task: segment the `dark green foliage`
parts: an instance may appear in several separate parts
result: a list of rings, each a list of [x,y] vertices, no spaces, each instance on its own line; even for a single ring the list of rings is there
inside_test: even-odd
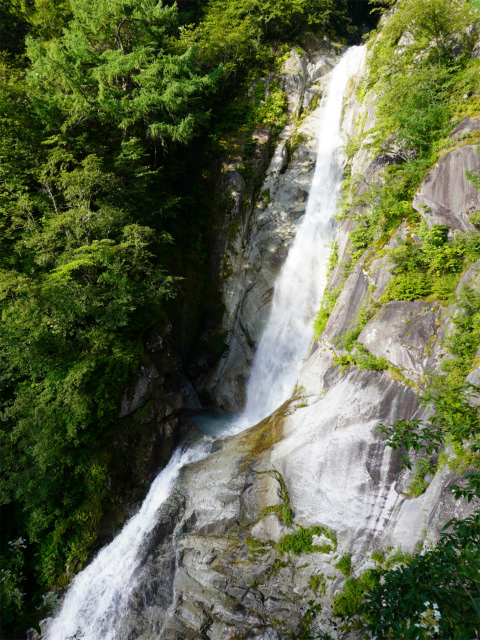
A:
[[[414,558],[408,565],[387,572],[380,570],[372,572],[373,588],[367,593],[365,603],[360,606],[360,610],[369,621],[368,629],[378,638],[388,638],[392,637],[419,639],[431,637],[435,626],[438,630],[436,637],[444,638],[465,639],[473,638],[480,622],[480,512],[461,521],[455,520],[448,523],[436,548]]]
[[[3,252],[0,297],[2,316],[1,330],[3,425],[0,436],[4,450],[2,501],[19,501],[28,514],[28,538],[43,546],[38,568],[43,583],[52,584],[66,562],[74,564],[84,562],[101,514],[100,504],[105,492],[106,463],[100,440],[115,421],[121,390],[140,359],[141,347],[139,336],[159,315],[159,304],[170,294],[173,280],[160,265],[162,246],[171,239],[167,232],[147,226],[133,206],[133,196],[140,201],[156,173],[145,162],[145,152],[135,139],[119,141],[114,162],[84,151],[76,138],[59,132],[54,137],[44,141],[41,115],[23,116],[22,103],[31,99],[30,88],[13,70],[9,75],[9,84],[1,97],[6,108],[2,125],[5,131],[0,152],[3,160],[2,237]]]
[[[382,553],[378,551],[372,552],[371,557],[371,558],[380,564],[383,564],[385,561],[385,555]]]
[[[329,633],[318,631],[312,632],[311,628],[314,623],[317,616],[321,611],[321,606],[313,600],[308,601],[309,606],[302,621],[300,635],[298,636],[299,640],[333,640]],[[312,633],[316,633],[316,635],[312,635]]]
[[[375,584],[374,577],[374,570],[364,572],[358,577],[351,577],[346,580],[343,592],[334,597],[333,615],[343,620],[347,620],[359,614],[361,604],[364,600],[366,595],[371,591]]]
[[[206,124],[206,114],[202,97],[214,87],[214,78],[198,74],[198,52],[194,46],[181,55],[166,54],[163,46],[165,37],[175,29],[177,21],[176,7],[165,7],[150,0],[113,2],[106,0],[92,4],[86,0],[73,0],[71,4],[74,16],[63,36],[46,44],[32,38],[27,39],[28,54],[32,62],[28,75],[32,87],[38,91],[36,105],[44,118],[64,118],[67,126],[72,125],[79,120],[108,121],[130,134],[140,128],[145,134],[166,144],[171,141],[187,143],[197,131],[199,124]]]
[[[17,3],[11,2],[12,3],[2,2],[0,6],[0,42],[1,50],[6,53],[12,55],[18,55],[23,53],[25,46],[25,38],[28,32],[28,23],[22,11],[20,2]]]
[[[7,554],[0,557],[0,602],[2,614],[1,627],[3,632],[7,628],[12,628],[16,631],[20,631],[26,627],[30,621],[24,618],[24,595],[23,591],[25,578],[23,571],[25,562],[24,555],[24,550],[26,546],[24,539],[20,538],[13,541],[9,541]]]
[[[458,279],[458,275],[470,264],[480,257],[480,235],[473,233],[457,233],[453,240],[449,240],[447,227],[438,224],[429,229],[424,221],[413,229],[420,241],[411,238],[404,242],[400,242],[398,247],[386,252],[393,264],[392,272],[394,276],[387,286],[382,302],[390,299],[411,300],[429,296],[437,297],[443,300],[448,300],[454,292]]]
[[[24,57],[22,65],[1,61],[0,113],[1,142],[0,259],[1,444],[3,453],[1,497],[2,509],[12,513],[11,536],[26,540],[24,595],[15,614],[18,622],[41,614],[31,607],[39,605],[39,591],[65,584],[87,559],[95,541],[106,500],[113,497],[107,487],[122,391],[142,357],[142,334],[160,320],[178,279],[168,273],[173,261],[172,231],[177,235],[173,219],[184,206],[175,192],[174,180],[183,169],[159,170],[159,143],[173,150],[175,141],[189,143],[205,121],[214,77],[199,73],[194,50],[176,57],[162,53],[162,42],[176,26],[177,12],[148,3],[115,3],[105,0],[89,7],[80,1],[71,3],[76,18],[61,30],[57,24],[69,18],[69,8],[57,3],[58,12],[48,13],[46,2],[17,15],[28,24],[30,64]],[[11,632],[13,621],[3,616],[2,637]],[[6,541],[2,540],[2,563],[10,563]],[[181,168],[182,151],[178,144],[174,149]],[[191,233],[197,227],[193,216],[189,217]],[[121,22],[121,43],[116,35]],[[194,261],[196,249],[188,251]]]
[[[273,39],[277,41],[290,41],[310,28],[345,37],[350,31],[350,21],[347,14],[347,6],[346,1],[324,0],[232,0],[227,3],[222,0],[209,0],[200,24],[196,29],[190,29],[183,34],[185,42],[198,41],[203,58],[212,67],[221,62],[227,75],[238,73],[239,68],[272,63],[272,54],[266,43]]]

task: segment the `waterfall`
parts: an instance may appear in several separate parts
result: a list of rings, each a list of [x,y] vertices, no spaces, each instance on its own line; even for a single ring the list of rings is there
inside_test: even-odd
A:
[[[183,452],[176,450],[168,464],[159,474],[153,483],[139,511],[125,526],[119,535],[107,546],[102,549],[91,563],[74,580],[66,595],[60,611],[56,617],[47,622],[46,634],[42,636],[50,640],[123,640],[121,629],[123,614],[128,612],[129,599],[138,581],[137,572],[141,564],[140,550],[143,542],[154,526],[158,510],[168,497],[182,467],[205,457],[210,452],[212,439],[207,437],[203,442]]]
[[[342,177],[342,169],[339,153],[341,144],[340,127],[343,99],[349,78],[359,69],[364,53],[364,47],[351,47],[332,72],[328,93],[321,105],[319,124],[319,147],[316,167],[306,212],[275,287],[271,315],[256,355],[248,388],[247,410],[234,427],[234,432],[250,426],[273,411],[291,395],[301,364],[313,335],[312,318],[318,307],[326,279],[327,243],[333,235],[333,219]],[[142,546],[155,524],[158,510],[168,497],[183,466],[206,457],[211,449],[212,437],[205,437],[201,442],[185,451],[177,450],[164,470],[157,476],[140,510],[109,545],[102,549],[91,563],[73,580],[58,614],[46,622],[44,638],[48,640],[67,640],[77,638],[88,640],[123,640],[122,623],[138,580],[142,559]]]
[[[305,215],[275,286],[270,317],[256,353],[248,385],[246,410],[239,423],[252,425],[267,416],[291,396],[301,365],[313,336],[312,318],[317,310],[326,283],[328,251],[328,242],[332,239],[334,230],[333,218],[342,181],[342,164],[340,156],[341,140],[340,130],[343,101],[348,81],[359,69],[364,56],[365,47],[351,47],[332,71],[327,95],[321,104],[318,135],[318,153],[314,176]]]

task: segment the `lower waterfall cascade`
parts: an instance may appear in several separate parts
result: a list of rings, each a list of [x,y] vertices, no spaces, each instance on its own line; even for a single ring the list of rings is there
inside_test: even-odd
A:
[[[365,55],[365,47],[350,47],[332,72],[328,89],[319,110],[318,140],[319,144],[315,173],[309,196],[307,209],[276,283],[270,317],[256,353],[248,386],[246,411],[225,432],[225,436],[248,428],[270,414],[291,396],[304,356],[313,337],[312,318],[318,307],[326,281],[328,250],[327,243],[332,239],[334,227],[333,218],[342,181],[341,140],[340,134],[342,107],[348,82],[359,70]],[[207,436],[187,450],[177,449],[166,467],[157,476],[139,512],[131,518],[113,541],[99,552],[89,565],[74,579],[57,614],[45,622],[44,636],[48,640],[69,640],[75,638],[87,640],[118,640],[123,638],[121,627],[124,612],[128,611],[132,592],[141,572],[143,543],[154,527],[158,510],[168,497],[183,467],[209,455],[214,438]]]

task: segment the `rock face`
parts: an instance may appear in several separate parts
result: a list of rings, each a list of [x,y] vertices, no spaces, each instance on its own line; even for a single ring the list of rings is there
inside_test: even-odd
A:
[[[414,200],[413,207],[423,215],[428,225],[441,224],[463,231],[475,229],[468,220],[469,213],[474,213],[480,209],[480,194],[468,180],[466,176],[466,171],[473,171],[478,172],[480,168],[480,158],[474,145],[467,145],[453,150],[440,160],[434,169],[428,174]]]
[[[201,408],[198,398],[190,383],[181,372],[181,362],[176,352],[170,324],[165,328],[153,328],[144,341],[145,350],[143,360],[124,392],[119,411],[122,426],[117,430],[112,447],[115,453],[111,464],[108,487],[115,495],[114,501],[107,503],[104,514],[99,526],[98,539],[100,545],[118,532],[127,518],[137,511],[152,481],[169,460],[175,447],[186,432],[192,427],[187,416],[189,411]]]
[[[467,136],[473,133],[480,131],[480,117],[478,116],[464,118],[457,126],[456,126],[452,132],[450,137],[454,139],[458,139],[462,137]]]
[[[339,263],[330,276],[328,289],[343,287],[321,336],[313,342],[300,372],[296,394],[268,418],[239,435],[214,443],[210,456],[184,469],[169,500],[159,509],[156,526],[141,549],[143,568],[136,583],[130,615],[125,620],[123,638],[136,639],[282,640],[302,634],[311,599],[321,604],[315,627],[339,640],[354,640],[365,637],[352,625],[332,625],[335,601],[346,581],[337,564],[342,555],[350,555],[356,576],[374,566],[373,550],[391,558],[396,549],[410,554],[435,545],[446,522],[454,517],[463,518],[480,505],[454,500],[448,488],[458,480],[448,466],[422,476],[426,489],[420,496],[412,490],[413,472],[401,468],[400,453],[387,448],[377,426],[401,419],[425,419],[429,415],[419,402],[417,391],[428,371],[437,371],[445,354],[442,340],[451,329],[449,310],[432,301],[396,301],[383,304],[380,299],[391,276],[388,260],[369,251],[347,270],[350,220],[345,220],[337,230]],[[248,212],[242,206],[246,185],[234,164],[228,166],[223,179],[230,189],[239,226],[218,263],[225,274],[220,284],[226,309],[222,323],[227,351],[212,370],[197,363],[196,388],[224,409],[240,409],[250,363],[268,313],[273,285],[305,207],[315,159],[315,110],[303,120],[298,131],[306,136],[292,151],[292,125],[282,132],[255,207]],[[480,170],[480,162],[472,145],[463,145],[448,153],[428,175],[415,199],[415,206],[429,224],[448,224],[452,230],[470,228],[468,213],[480,204],[478,193],[464,177],[465,169]],[[350,163],[359,176],[358,193],[380,178],[384,166],[406,160],[401,148],[371,158],[368,149],[369,132],[375,119],[375,95],[359,106],[351,93],[346,106],[344,128],[346,135],[358,134],[358,121],[364,141]],[[318,52],[305,59],[292,54],[281,77],[289,89],[291,114],[297,112],[330,64],[327,54]],[[388,362],[384,370],[364,370],[337,360],[343,353],[337,338],[356,326],[358,311],[370,303],[377,310],[357,337],[370,354]],[[153,345],[151,362],[146,362],[121,405],[126,420],[147,397],[167,365],[158,365]],[[165,418],[182,402],[197,402],[189,384],[183,384],[183,397],[165,394],[161,405]],[[462,276],[459,286],[479,280],[477,263]],[[476,122],[467,122],[456,128],[456,138],[476,131]],[[479,352],[467,379],[475,385],[480,379]],[[390,240],[390,248],[408,233],[403,223]],[[299,549],[292,543],[299,532],[304,537]],[[256,132],[259,141],[268,139],[270,131]],[[258,172],[264,160],[257,144]]]
[[[245,182],[236,167],[241,162],[225,162],[223,174],[217,187],[221,192],[230,192],[234,207],[222,215],[224,229],[214,249],[216,271],[225,311],[218,332],[222,335],[226,347],[222,355],[211,367],[196,360],[192,367],[196,389],[206,403],[225,411],[238,411],[244,408],[246,386],[254,354],[270,310],[274,283],[305,212],[317,154],[317,127],[319,108],[308,113],[316,97],[321,96],[328,74],[339,59],[331,45],[323,45],[303,57],[292,51],[280,76],[266,80],[267,91],[272,79],[277,79],[288,97],[289,113],[293,119],[301,110],[305,114],[298,125],[292,121],[281,133],[265,172],[265,161],[268,157],[269,130],[254,132],[256,143],[254,177],[264,176],[254,208],[244,205],[253,202],[253,194],[247,195]]]
[[[408,379],[420,381],[424,373],[438,367],[438,354],[433,355],[433,348],[437,341],[437,330],[441,325],[439,318],[441,314],[440,307],[437,303],[425,303],[421,301],[396,301],[386,304],[375,318],[370,321],[360,334],[358,339],[375,356],[384,358],[400,369]]]

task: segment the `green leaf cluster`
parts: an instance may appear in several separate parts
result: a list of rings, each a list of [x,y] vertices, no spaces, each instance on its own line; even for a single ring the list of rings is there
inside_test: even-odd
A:
[[[370,570],[362,573],[359,577],[351,577],[346,580],[344,588],[342,592],[335,596],[333,606],[333,615],[345,621],[359,614],[361,610],[360,607],[367,593],[371,591],[374,586],[374,571]]]
[[[207,115],[201,98],[214,88],[215,76],[199,74],[197,49],[193,46],[182,54],[173,54],[165,52],[165,39],[175,28],[177,20],[177,7],[164,7],[152,0],[90,3],[85,0],[75,0],[71,3],[73,17],[63,35],[46,43],[32,37],[27,38],[27,53],[31,63],[27,76],[34,91],[35,106],[45,118],[62,118],[67,128],[80,120],[110,121],[126,132],[141,129],[144,134],[166,144],[170,142],[188,143],[200,124],[205,124]]]
[[[371,572],[372,585],[360,610],[369,622],[367,629],[378,638],[394,637],[418,640],[433,637],[461,640],[473,637],[480,621],[480,556],[479,552],[480,538],[480,514],[476,513],[463,520],[453,520],[446,524],[438,546],[422,555],[417,554],[410,563],[390,571],[376,570]]]
[[[185,35],[185,42],[198,42],[203,58],[211,68],[221,63],[227,76],[238,72],[239,68],[254,64],[261,64],[269,61],[268,41],[288,42],[310,29],[339,37],[345,37],[351,30],[347,4],[344,0],[232,0],[226,4],[223,0],[210,0],[206,6],[200,23],[196,29],[192,26]]]
[[[337,541],[334,533],[325,527],[318,526],[314,526],[309,528],[300,528],[295,532],[282,537],[280,541],[276,544],[276,548],[280,554],[291,553],[298,556],[301,553],[311,553],[315,552],[328,553],[335,550],[337,546]],[[323,535],[331,541],[331,544],[325,543],[321,545],[313,545],[313,535],[319,536]]]
[[[345,553],[340,559],[334,566],[346,577],[350,576],[352,572],[352,566],[351,555]]]
[[[107,499],[113,499],[109,476],[115,450],[120,400],[126,384],[143,356],[142,334],[163,319],[187,258],[176,258],[173,237],[191,250],[193,262],[197,253],[192,236],[199,225],[178,193],[189,194],[176,183],[191,164],[183,147],[193,144],[207,122],[217,75],[202,72],[195,47],[179,55],[167,52],[168,37],[178,32],[179,10],[150,2],[117,2],[102,0],[92,5],[80,0],[64,4],[39,1],[30,5],[11,5],[9,15],[18,33],[29,33],[26,50],[7,39],[0,61],[0,245],[0,441],[2,448],[1,492],[2,514],[9,514],[12,537],[22,535],[29,545],[25,563],[26,593],[18,619],[38,603],[41,590],[64,585],[87,560],[95,542]],[[175,220],[180,211],[187,217],[190,237]],[[11,633],[12,621],[3,616],[1,636]]]
[[[397,247],[385,252],[393,264],[391,272],[394,276],[388,284],[382,302],[386,302],[392,299],[411,300],[432,296],[441,300],[448,300],[453,294],[461,272],[480,257],[480,236],[476,233],[456,233],[450,241],[448,226],[434,225],[430,229],[424,220],[419,225],[414,226],[406,241],[400,241]]]

